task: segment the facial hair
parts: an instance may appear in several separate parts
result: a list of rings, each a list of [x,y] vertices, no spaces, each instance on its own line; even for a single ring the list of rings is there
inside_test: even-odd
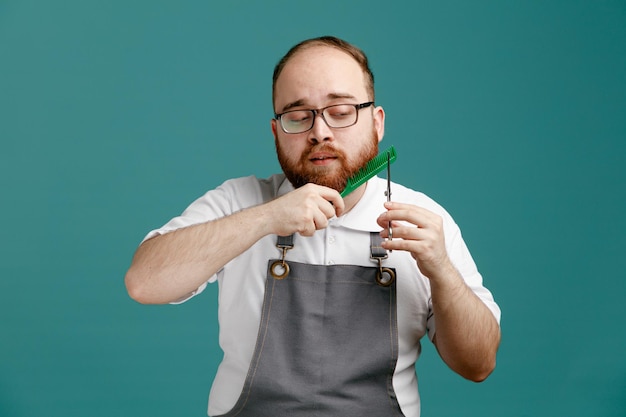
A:
[[[303,152],[299,160],[295,162],[289,159],[276,138],[275,142],[278,159],[283,171],[288,179],[296,189],[308,183],[312,183],[332,188],[340,192],[344,190],[348,179],[356,173],[378,154],[378,135],[376,130],[372,129],[369,140],[365,144],[352,161],[349,161],[345,153],[331,145],[323,142],[318,144],[310,144]],[[338,163],[339,167],[316,166],[311,164],[310,159],[310,155],[316,152],[324,152],[333,155]]]

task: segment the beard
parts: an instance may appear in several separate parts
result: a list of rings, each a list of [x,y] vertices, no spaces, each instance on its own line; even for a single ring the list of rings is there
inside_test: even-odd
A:
[[[278,159],[281,167],[287,178],[296,189],[310,183],[325,186],[336,190],[341,193],[345,188],[348,179],[356,173],[378,154],[378,135],[376,130],[373,128],[369,139],[361,149],[352,161],[348,160],[346,154],[328,143],[311,144],[305,149],[299,159],[295,161],[289,159],[276,138],[275,143]],[[333,155],[338,163],[339,167],[314,166],[309,159],[314,152],[327,152]]]

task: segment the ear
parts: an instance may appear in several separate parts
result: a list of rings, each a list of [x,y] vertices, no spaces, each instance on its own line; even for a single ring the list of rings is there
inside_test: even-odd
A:
[[[384,110],[381,106],[377,106],[374,110],[373,118],[374,126],[378,134],[378,138],[379,142],[383,139],[385,127],[385,114]]]
[[[277,139],[277,120],[273,118],[272,120],[271,118],[271,130],[275,140]]]

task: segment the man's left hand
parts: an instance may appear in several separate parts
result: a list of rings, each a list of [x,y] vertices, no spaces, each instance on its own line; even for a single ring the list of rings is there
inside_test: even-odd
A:
[[[442,217],[424,208],[412,205],[394,202],[386,202],[384,207],[388,210],[381,214],[376,222],[384,229],[381,233],[382,238],[389,238],[388,228],[390,220],[392,229],[392,240],[385,240],[382,245],[386,250],[401,250],[410,252],[413,257],[417,262],[421,272],[430,279],[436,279],[452,266],[446,251]]]

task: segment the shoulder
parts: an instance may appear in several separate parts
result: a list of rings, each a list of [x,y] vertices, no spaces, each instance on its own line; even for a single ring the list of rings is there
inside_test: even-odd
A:
[[[285,178],[284,174],[276,174],[267,178],[261,179],[254,176],[241,177],[227,180],[214,190],[207,192],[206,196],[211,196],[217,193],[236,203],[235,205],[243,207],[262,203],[274,198],[277,194],[280,185],[284,182]]]
[[[249,176],[230,179],[224,181],[221,185],[216,188],[220,189],[231,190],[265,188],[272,189],[277,189],[284,180],[285,178],[284,174],[275,174],[270,177],[261,179],[253,175]]]
[[[276,194],[276,191],[284,179],[282,175],[278,174],[265,179],[260,179],[254,176],[241,177],[227,180],[217,187],[208,191],[203,195],[192,203],[185,211],[182,216],[191,215],[198,218],[206,219],[207,215],[211,219],[225,216],[249,207],[261,204],[274,198]]]
[[[230,179],[224,182],[219,186],[208,191],[189,205],[182,214],[172,219],[158,231],[152,231],[146,238],[153,236],[156,232],[160,234],[191,225],[212,220],[226,216],[249,207],[255,206],[274,198],[279,187],[284,180],[284,175],[278,174],[265,179],[259,179],[253,176]]]

